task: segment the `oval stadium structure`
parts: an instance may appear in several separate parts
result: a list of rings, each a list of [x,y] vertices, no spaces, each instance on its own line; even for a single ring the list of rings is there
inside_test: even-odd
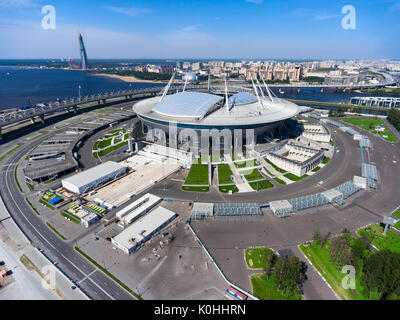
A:
[[[172,125],[177,127],[177,134],[184,129],[191,129],[198,132],[202,130],[238,130],[254,129],[255,136],[259,136],[269,132],[270,133],[284,124],[284,122],[299,113],[299,109],[297,105],[288,101],[269,95],[254,94],[245,91],[236,93],[232,95],[228,98],[228,105],[226,101],[227,94],[218,95],[213,93],[208,93],[193,91],[184,91],[161,97],[156,97],[143,100],[137,103],[132,107],[142,121],[144,134],[152,129],[160,129],[168,134],[169,128]]]

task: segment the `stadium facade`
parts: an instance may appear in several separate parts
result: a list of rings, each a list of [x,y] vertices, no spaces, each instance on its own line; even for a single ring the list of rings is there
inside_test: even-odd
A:
[[[186,146],[191,147],[196,146],[200,148],[211,145],[215,142],[219,148],[233,147],[237,144],[249,144],[248,137],[251,131],[252,143],[266,135],[272,138],[275,132],[284,127],[286,121],[299,113],[299,109],[297,105],[288,101],[273,96],[272,91],[267,87],[256,86],[253,82],[254,91],[250,92],[244,88],[242,92],[236,89],[236,93],[227,94],[232,91],[225,87],[225,91],[210,90],[206,92],[190,91],[183,91],[172,94],[166,96],[169,86],[165,89],[162,97],[156,97],[143,100],[135,104],[133,108],[142,122],[143,132],[155,142],[165,140],[166,144],[176,141],[179,148]],[[220,142],[213,140],[213,136],[222,136]],[[171,135],[175,135],[171,140]]]

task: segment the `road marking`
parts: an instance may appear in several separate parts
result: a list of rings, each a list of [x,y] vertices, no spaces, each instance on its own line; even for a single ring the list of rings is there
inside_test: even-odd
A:
[[[57,249],[42,235],[30,221],[25,215],[13,197],[12,200],[22,215],[32,227],[44,240],[46,242],[55,250],[57,251]],[[61,253],[60,253],[62,257],[84,275],[86,275],[84,272],[73,263]],[[94,284],[109,297],[113,300],[116,300],[102,288],[95,282],[91,279],[87,278]],[[8,169],[7,167],[5,181],[6,179],[6,186],[9,191],[11,191],[9,185],[7,177],[8,171],[9,173],[9,167]]]
[[[83,278],[83,279],[76,283],[79,284],[87,279],[94,273],[99,270],[97,269],[94,270],[89,274]]]

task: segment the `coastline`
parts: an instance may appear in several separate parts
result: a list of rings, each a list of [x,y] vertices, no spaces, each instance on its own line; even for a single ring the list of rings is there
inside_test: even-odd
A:
[[[163,83],[167,83],[163,81],[149,80],[144,80],[138,79],[133,76],[122,76],[113,74],[97,73],[96,73],[92,75],[95,76],[99,76],[112,78],[120,80],[126,82],[135,83],[139,82],[146,83],[152,83],[156,84]]]

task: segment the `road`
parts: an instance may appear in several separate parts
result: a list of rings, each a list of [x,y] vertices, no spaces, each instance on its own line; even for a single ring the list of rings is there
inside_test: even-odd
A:
[[[262,190],[257,192],[243,193],[237,193],[230,195],[221,193],[215,188],[211,187],[209,192],[204,193],[196,192],[189,192],[181,190],[182,182],[170,179],[165,182],[165,191],[164,188],[164,183],[156,185],[148,191],[162,197],[167,196],[171,199],[204,202],[250,202],[265,203],[270,201],[295,198],[300,196],[318,193],[335,187],[347,181],[352,180],[354,175],[360,175],[361,171],[360,166],[361,158],[358,141],[354,141],[348,134],[330,127],[336,150],[340,150],[339,154],[335,152],[333,157],[324,169],[302,181],[288,185],[283,186],[276,184],[274,188]],[[324,182],[323,187],[318,183],[323,180]]]
[[[70,278],[76,282],[92,299],[99,300],[108,300],[113,299],[124,300],[133,299],[135,298],[103,273],[97,270],[91,263],[86,260],[78,253],[74,249],[71,245],[58,238],[56,234],[48,228],[40,218],[36,216],[26,202],[23,196],[17,188],[14,178],[14,170],[18,160],[24,157],[32,149],[48,137],[45,136],[30,144],[23,146],[3,161],[1,169],[1,179],[0,190],[5,204],[10,214],[14,220],[31,241],[33,245],[40,249]]]

